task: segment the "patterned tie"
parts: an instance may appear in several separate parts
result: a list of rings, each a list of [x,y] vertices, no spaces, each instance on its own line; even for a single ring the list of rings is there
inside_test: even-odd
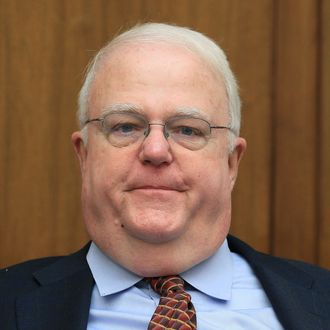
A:
[[[184,291],[184,280],[178,276],[166,276],[164,277],[149,278],[148,279],[154,291],[161,295],[160,301],[152,317],[147,330],[162,330],[166,329],[185,330],[197,330],[196,319],[196,312],[192,303],[190,295]]]

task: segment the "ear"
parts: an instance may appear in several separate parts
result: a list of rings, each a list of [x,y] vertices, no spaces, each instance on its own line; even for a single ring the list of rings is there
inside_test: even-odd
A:
[[[228,159],[228,163],[230,178],[231,190],[233,189],[235,184],[238,173],[238,169],[240,161],[242,158],[247,146],[246,140],[238,136],[235,140],[234,149],[229,155]]]
[[[85,168],[87,156],[87,147],[84,142],[81,131],[77,131],[72,134],[71,138],[74,148],[76,154],[78,158],[80,165],[81,172],[83,175]]]

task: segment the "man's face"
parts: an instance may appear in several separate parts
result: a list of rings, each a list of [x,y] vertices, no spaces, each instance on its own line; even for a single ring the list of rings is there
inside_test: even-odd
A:
[[[88,144],[84,147],[80,132],[73,133],[73,142],[81,164],[83,212],[87,229],[93,241],[115,261],[131,271],[143,276],[152,276],[179,273],[206,259],[221,245],[229,230],[231,207],[231,191],[235,181],[239,159],[245,148],[245,141],[240,138],[236,139],[235,150],[231,155],[228,151],[228,132],[224,130],[212,130],[211,137],[206,146],[198,150],[190,150],[163,136],[163,126],[152,125],[150,134],[140,142],[121,148],[111,145],[96,122],[88,124]],[[207,120],[213,125],[228,125],[230,120],[228,115],[226,94],[222,83],[199,58],[180,47],[162,44],[132,44],[119,47],[104,59],[99,67],[90,91],[89,118],[97,118],[109,109],[123,108],[125,104],[130,104],[151,123],[163,123],[169,118],[193,109],[196,116]]]

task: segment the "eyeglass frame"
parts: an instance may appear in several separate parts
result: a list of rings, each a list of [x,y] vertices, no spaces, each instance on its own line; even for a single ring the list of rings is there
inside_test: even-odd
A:
[[[156,125],[163,126],[163,134],[166,140],[170,137],[170,133],[166,129],[167,124],[172,121],[176,119],[197,119],[202,121],[206,123],[209,127],[209,134],[207,137],[207,141],[203,147],[197,149],[193,149],[187,148],[190,150],[198,150],[203,148],[207,144],[209,136],[211,135],[212,129],[226,129],[235,134],[233,130],[230,126],[216,125],[211,125],[206,119],[192,115],[178,115],[167,118],[164,123],[157,123],[149,122],[142,114],[134,112],[126,111],[111,111],[99,117],[85,120],[83,124],[83,127],[92,122],[100,122],[103,128],[105,128],[104,122],[106,117],[110,115],[117,114],[129,115],[134,116],[143,120],[147,124],[146,128],[144,132],[144,139],[147,138],[151,130],[150,126],[154,126]],[[116,147],[120,148],[129,146],[130,144],[120,147],[113,144],[108,140],[110,144]],[[177,143],[180,145],[180,143],[176,142]]]

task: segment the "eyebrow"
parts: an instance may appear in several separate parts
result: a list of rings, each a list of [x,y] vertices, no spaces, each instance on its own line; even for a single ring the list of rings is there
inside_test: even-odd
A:
[[[141,114],[142,109],[141,107],[131,103],[115,103],[104,108],[101,112],[101,116],[105,116],[110,113],[121,113],[119,112],[128,113],[134,113],[142,115]]]
[[[196,118],[207,120],[209,120],[210,119],[208,115],[203,111],[197,108],[191,107],[180,107],[182,108],[178,108],[174,116],[190,116]]]
[[[101,112],[101,116],[105,116],[109,114],[110,113],[131,113],[141,115],[145,115],[142,107],[132,103],[115,103],[104,108]],[[203,119],[206,120],[210,120],[209,116],[203,111],[197,108],[191,107],[181,107],[175,110],[175,112],[169,117],[175,117],[186,116]]]

